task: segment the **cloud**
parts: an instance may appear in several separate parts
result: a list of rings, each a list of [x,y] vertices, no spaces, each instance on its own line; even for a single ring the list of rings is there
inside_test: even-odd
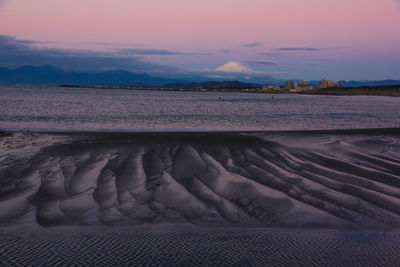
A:
[[[321,48],[305,47],[279,47],[281,48],[277,48],[274,50],[281,51],[288,51],[286,52],[293,51],[299,51],[308,52],[319,51],[323,50]]]
[[[278,65],[279,63],[273,61],[257,60],[255,61],[249,61],[245,63],[253,66],[261,65],[263,66],[272,65]]]
[[[261,46],[263,44],[260,42],[253,42],[255,43],[250,43],[244,44],[241,46],[249,48]]]
[[[321,62],[330,62],[335,61],[335,59],[330,57],[326,57],[322,58],[317,58],[314,60]]]
[[[280,52],[262,52],[257,54],[262,55],[270,57],[278,57],[284,55],[286,55],[286,53]]]
[[[216,74],[208,74],[204,76],[211,79],[235,79],[235,76],[231,76]]]
[[[212,53],[210,52],[190,52],[174,51],[162,49],[152,49],[132,48],[126,48],[122,49],[115,50],[119,53],[127,55],[142,55],[147,56],[158,55],[162,56],[177,55],[212,55]]]
[[[312,66],[319,66],[322,64],[318,62],[307,62],[304,64]]]
[[[217,50],[218,52],[226,54],[230,54],[231,52],[231,50],[229,49],[221,49]]]
[[[162,77],[172,77],[187,80],[194,80],[198,81],[212,78],[225,77],[225,79],[232,79],[243,80],[243,77],[251,75],[252,81],[259,82],[270,81],[269,75],[280,75],[280,72],[266,72],[253,70],[248,64],[243,64],[239,62],[231,62],[215,69],[192,70],[174,66],[157,64],[147,61],[145,57],[149,54],[170,54],[174,51],[160,49],[156,51],[150,49],[140,50],[141,55],[130,55],[111,50],[106,52],[85,50],[73,50],[43,47],[41,42],[37,42],[29,40],[21,40],[11,36],[4,35],[0,35],[0,67],[17,68],[26,65],[40,66],[49,65],[63,69],[66,71],[83,72],[98,72],[110,70],[125,70],[138,73],[142,73],[146,72],[150,74]],[[209,51],[201,51],[201,53],[218,53],[216,49]],[[191,53],[189,52],[180,52],[183,53]]]
[[[204,53],[204,55],[213,55],[219,53],[226,54],[230,54],[231,52],[231,50],[229,49],[218,49],[214,50],[208,49],[203,49],[205,50],[200,50],[201,53]]]
[[[86,44],[91,44],[101,46],[109,46],[113,45],[113,43],[107,42],[90,42],[92,43],[88,43]]]
[[[142,57],[128,56],[122,56],[116,53],[110,52],[103,52],[80,50],[71,50],[54,48],[38,47],[34,46],[40,42],[25,40],[19,40],[14,37],[5,35],[0,35],[0,66],[5,67],[14,68],[26,65],[36,65],[34,66],[50,65],[62,68],[66,70],[81,71],[100,71],[120,69],[136,72],[150,72],[154,73],[167,72],[179,72],[183,70],[176,67],[165,65],[159,65],[145,61]]]

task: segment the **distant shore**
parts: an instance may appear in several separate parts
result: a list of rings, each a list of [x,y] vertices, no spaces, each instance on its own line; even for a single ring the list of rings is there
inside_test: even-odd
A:
[[[300,92],[267,92],[263,91],[259,88],[244,88],[240,87],[236,88],[173,88],[151,87],[138,87],[116,86],[101,86],[79,85],[60,85],[57,87],[72,88],[82,88],[105,89],[134,90],[166,91],[196,92],[223,92],[246,93],[275,94],[291,94],[314,95],[325,95],[348,96],[364,95],[367,96],[387,96],[400,97],[400,85],[380,86],[347,87],[342,87],[326,88],[317,90]]]
[[[396,85],[398,86],[373,86],[355,87],[351,87],[329,88],[323,89],[313,92],[304,92],[301,94],[305,94],[328,95],[346,95],[350,96],[354,95],[385,96],[400,96],[400,85]]]
[[[348,135],[371,134],[379,135],[380,134],[391,134],[400,135],[400,127],[386,127],[384,128],[354,128],[332,129],[293,130],[254,130],[248,131],[244,130],[230,131],[48,131],[12,130],[0,129],[0,136],[9,136],[18,133],[45,134],[54,135],[61,135],[78,136],[76,135],[97,137],[101,136],[106,137],[114,137],[120,139],[136,137],[134,138],[148,138],[152,139],[166,136],[170,138],[174,136],[180,139],[186,137],[191,139],[198,137],[209,139],[213,137],[223,137],[226,141],[226,137],[233,135],[237,137],[242,135],[251,134],[344,134]]]

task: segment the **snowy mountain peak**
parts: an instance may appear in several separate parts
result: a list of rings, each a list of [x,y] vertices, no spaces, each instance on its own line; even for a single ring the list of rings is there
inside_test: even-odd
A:
[[[216,71],[232,73],[251,73],[255,71],[252,69],[238,62],[234,61],[231,61],[227,63],[217,68],[216,67]]]

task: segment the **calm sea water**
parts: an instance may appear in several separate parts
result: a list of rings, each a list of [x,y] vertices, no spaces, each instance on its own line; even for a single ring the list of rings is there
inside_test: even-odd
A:
[[[172,92],[116,90],[107,90],[72,88],[24,88],[0,87],[0,129],[11,130],[29,130],[120,131],[218,131],[245,130],[297,130],[400,127],[400,98],[367,96],[326,96],[280,95],[256,94],[230,93]]]

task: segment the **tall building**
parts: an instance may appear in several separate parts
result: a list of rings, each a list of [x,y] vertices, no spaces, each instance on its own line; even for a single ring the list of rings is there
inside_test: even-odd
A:
[[[332,81],[323,79],[319,81],[317,87],[316,85],[316,89],[321,89],[335,87],[340,87],[340,85],[339,84]]]
[[[294,89],[294,85],[293,82],[289,81],[286,81],[284,87],[286,89],[290,89],[288,90],[293,89]]]
[[[310,91],[311,91],[314,89],[310,86],[311,85],[303,81],[302,81],[298,83],[295,83],[293,87],[293,88],[289,90],[289,92],[296,93]]]

